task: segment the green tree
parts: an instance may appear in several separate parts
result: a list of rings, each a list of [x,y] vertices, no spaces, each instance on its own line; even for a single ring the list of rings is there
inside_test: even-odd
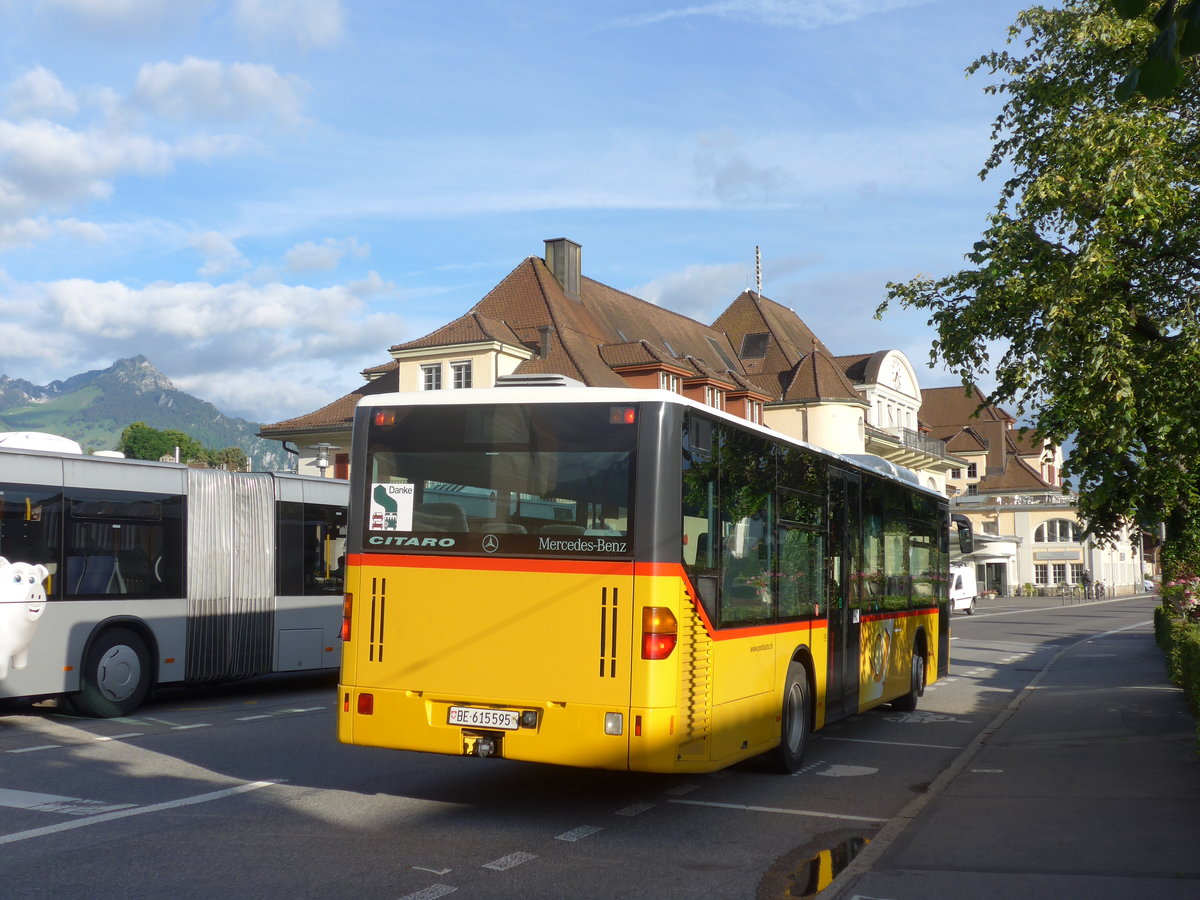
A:
[[[1130,19],[1148,18],[1156,29],[1139,64],[1131,69],[1117,88],[1118,99],[1129,99],[1136,91],[1151,99],[1167,97],[1177,89],[1186,76],[1187,71],[1184,60],[1200,52],[1200,0],[1164,0],[1151,15],[1151,0],[1110,0],[1112,8],[1123,18]]]
[[[966,256],[967,267],[950,275],[890,284],[879,314],[892,302],[929,311],[938,336],[931,351],[969,384],[991,372],[997,385],[987,399],[1033,417],[1037,433],[1057,443],[1076,439],[1065,472],[1079,488],[1081,512],[1093,533],[1113,538],[1123,522],[1168,522],[1176,539],[1185,536],[1200,494],[1200,424],[1196,413],[1195,386],[1200,383],[1200,323],[1197,290],[1200,273],[1200,122],[1196,78],[1186,79],[1171,97],[1154,102],[1140,95],[1119,101],[1113,90],[1140,58],[1151,23],[1122,19],[1106,0],[1064,0],[1061,9],[1032,8],[1020,14],[1008,37],[1010,46],[1023,34],[1025,53],[992,52],[967,69],[993,76],[985,90],[1006,100],[993,128],[994,147],[980,176],[1007,175],[983,235]]]
[[[143,422],[139,421],[131,424],[124,429],[116,449],[125,454],[126,457],[137,459],[157,460],[167,451],[167,443],[161,432],[148,426]]]
[[[185,462],[201,459],[206,451],[202,444],[189,436],[177,430],[158,431],[142,422],[136,422],[124,428],[117,449],[130,458],[149,460],[158,460],[165,456],[173,456],[178,446],[180,454],[180,461]]]
[[[248,458],[242,448],[231,446],[220,450],[212,450],[206,452],[206,463],[215,468],[221,468],[231,471],[244,471],[248,464]]]

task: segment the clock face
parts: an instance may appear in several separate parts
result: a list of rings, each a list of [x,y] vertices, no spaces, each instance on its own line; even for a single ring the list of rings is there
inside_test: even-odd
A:
[[[904,384],[904,372],[902,364],[897,361],[893,361],[892,366],[892,382],[894,387],[898,389],[902,388]]]

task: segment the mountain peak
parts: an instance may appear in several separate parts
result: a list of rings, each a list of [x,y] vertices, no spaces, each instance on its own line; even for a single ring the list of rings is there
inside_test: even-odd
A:
[[[131,358],[119,360],[98,375],[102,376],[110,375],[142,392],[174,390],[174,385],[169,379],[153,366],[145,356],[139,355]]]
[[[115,449],[124,428],[137,421],[157,430],[179,430],[215,450],[238,445],[253,461],[256,469],[285,469],[289,460],[283,446],[257,437],[258,424],[224,415],[212,404],[181,391],[143,355],[118,360],[106,369],[85,372],[42,386],[0,374],[0,431],[42,431],[73,439],[89,450]]]

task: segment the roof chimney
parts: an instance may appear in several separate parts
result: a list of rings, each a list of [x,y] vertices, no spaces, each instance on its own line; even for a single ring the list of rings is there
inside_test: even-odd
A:
[[[567,296],[575,299],[579,298],[581,272],[581,245],[566,238],[545,239],[545,262]]]

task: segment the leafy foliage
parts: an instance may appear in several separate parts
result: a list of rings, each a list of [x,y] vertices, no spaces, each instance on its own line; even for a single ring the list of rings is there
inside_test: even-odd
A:
[[[1149,19],[1157,30],[1150,42],[1140,65],[1132,68],[1118,87],[1116,97],[1127,101],[1137,92],[1148,98],[1159,99],[1170,96],[1183,81],[1186,75],[1184,60],[1200,52],[1200,0],[1181,2],[1177,0],[1166,0]],[[1133,20],[1146,17],[1150,7],[1150,0],[1112,0],[1111,5],[1122,18]]]
[[[1113,88],[1137,59],[1150,23],[1121,19],[1106,0],[1064,0],[1063,9],[1028,9],[1010,30],[1009,45],[1024,33],[1026,53],[993,52],[976,61],[967,71],[994,76],[986,91],[1006,99],[993,128],[994,147],[980,176],[1008,174],[986,230],[966,256],[969,266],[951,275],[890,284],[880,315],[891,302],[928,310],[938,335],[932,350],[969,384],[991,371],[997,384],[987,400],[1034,416],[1036,433],[1058,444],[1076,440],[1064,473],[1079,487],[1081,511],[1092,533],[1113,538],[1125,521],[1170,523],[1182,534],[1200,492],[1200,430],[1196,417],[1195,385],[1200,384],[1200,318],[1196,307],[1200,257],[1200,206],[1197,202],[1200,150],[1195,80],[1184,83],[1169,101],[1117,100]]]
[[[173,457],[178,449],[179,461],[187,463],[198,463],[215,468],[226,468],[232,470],[242,470],[248,462],[245,452],[236,447],[213,450],[206,448],[197,440],[177,430],[160,431],[150,427],[143,422],[134,422],[123,430],[117,449],[124,453],[127,457],[146,460],[156,460]]]

